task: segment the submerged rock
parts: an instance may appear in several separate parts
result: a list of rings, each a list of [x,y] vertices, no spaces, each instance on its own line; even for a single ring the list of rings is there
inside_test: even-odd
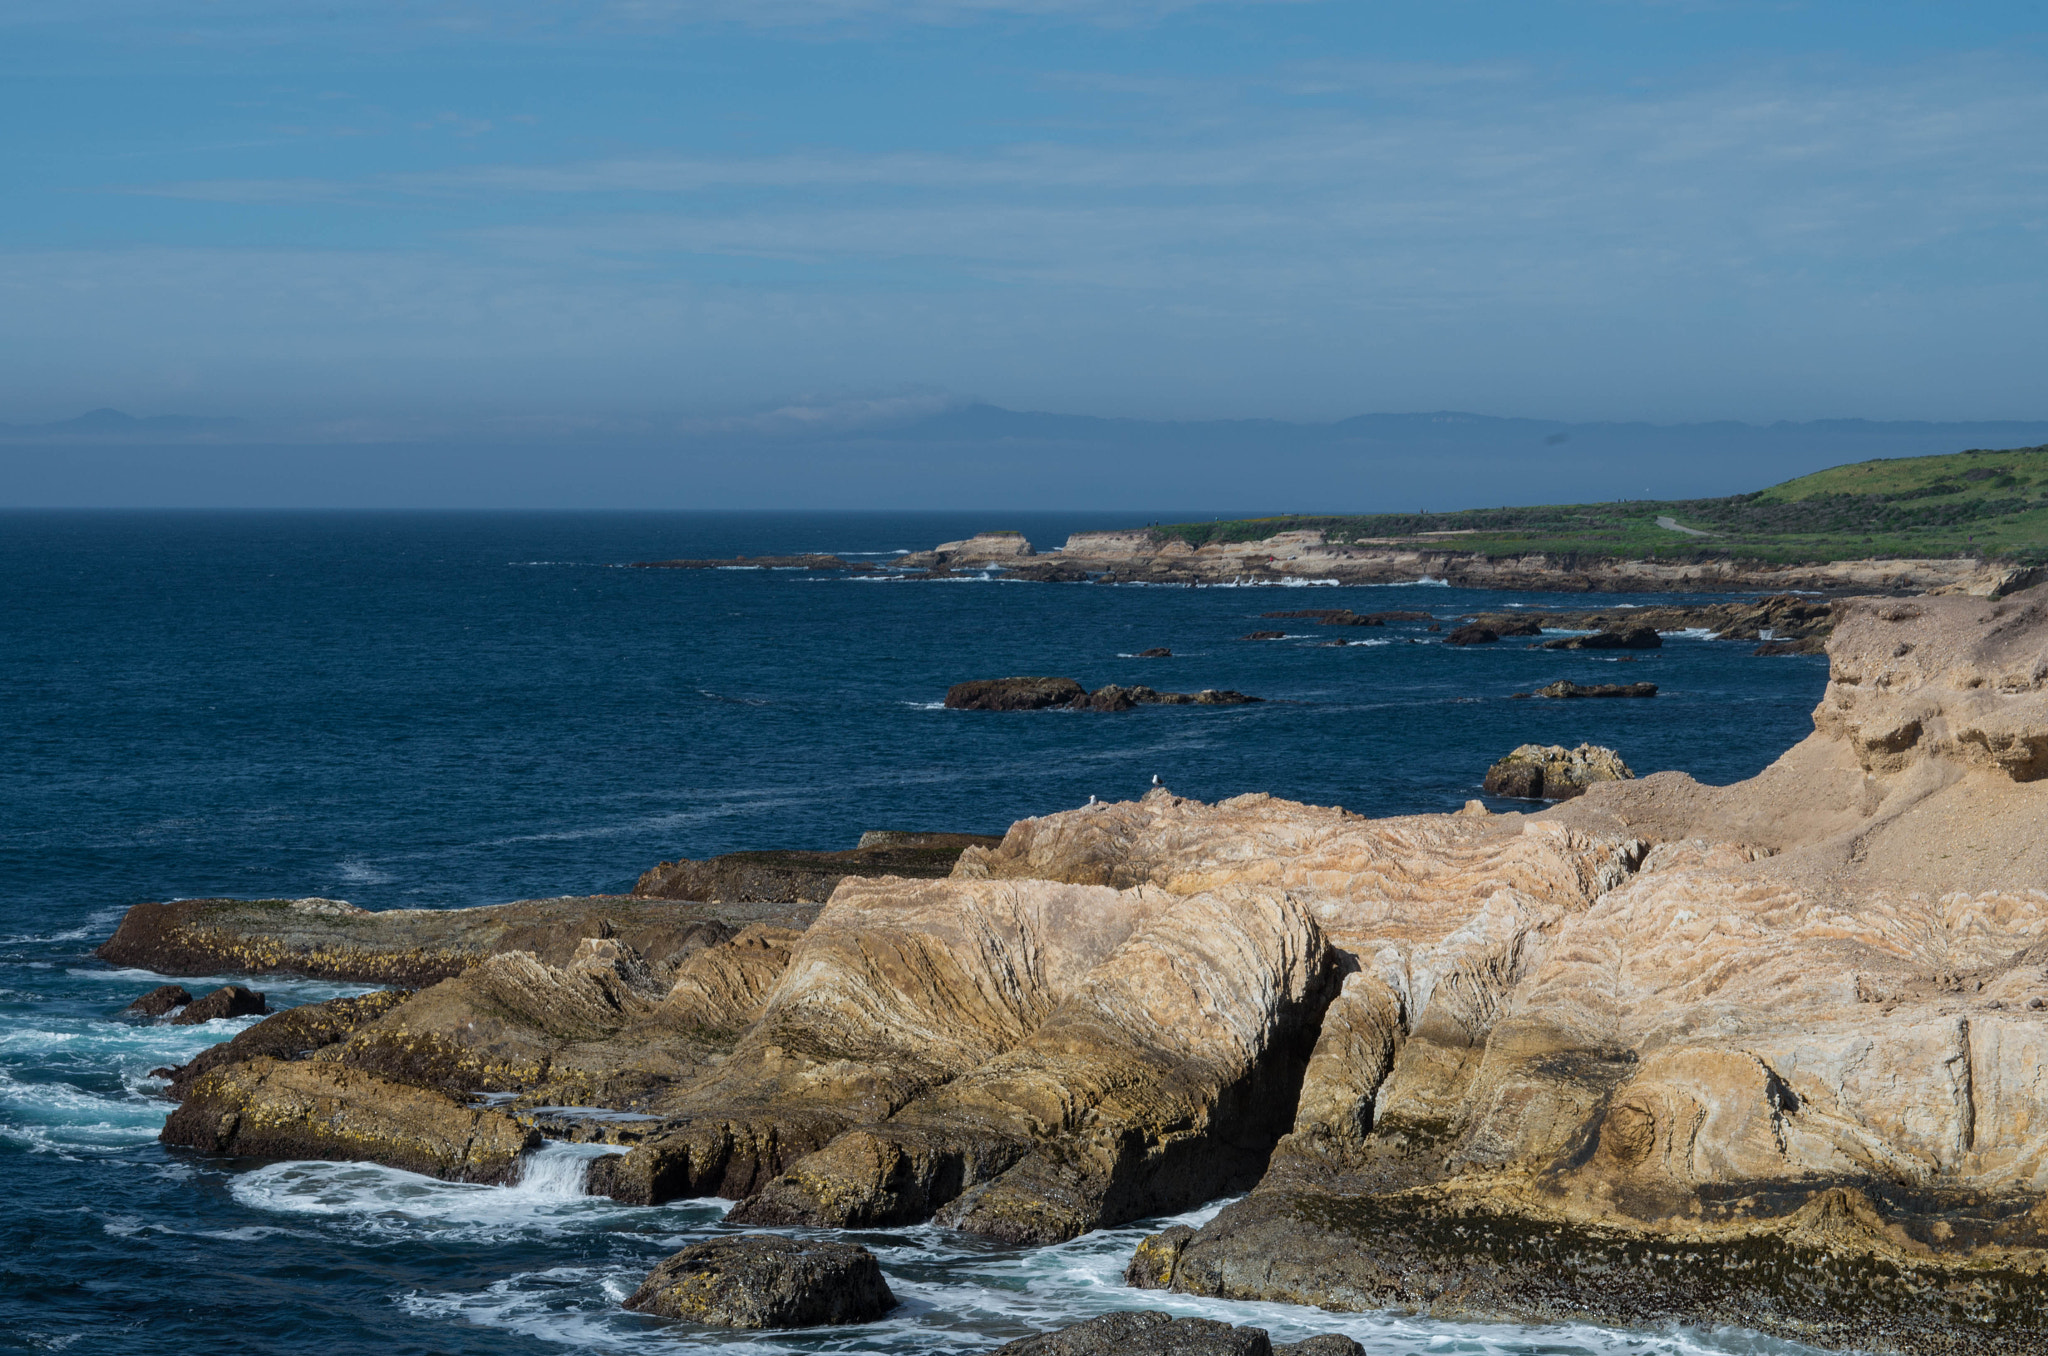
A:
[[[1171,650],[1166,647],[1152,647],[1139,652],[1137,657],[1144,658],[1166,658],[1173,657]]]
[[[231,983],[189,1003],[172,1021],[171,1025],[194,1025],[217,1019],[264,1014],[269,1011],[265,995]]]
[[[752,1234],[708,1240],[685,1248],[660,1263],[624,1303],[630,1309],[715,1326],[740,1329],[783,1329],[870,1322],[883,1316],[897,1304],[871,1251],[855,1244]]]
[[[1515,798],[1561,800],[1580,795],[1596,782],[1631,779],[1635,776],[1617,752],[1610,748],[1583,743],[1572,750],[1559,746],[1522,745],[1495,763],[1484,776],[1484,790],[1489,794]]]

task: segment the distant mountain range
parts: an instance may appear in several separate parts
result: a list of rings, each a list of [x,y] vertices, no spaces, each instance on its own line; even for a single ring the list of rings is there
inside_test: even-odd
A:
[[[1153,515],[1410,512],[1641,498],[1676,500],[1736,494],[1849,462],[2048,444],[2048,420],[1951,422],[1839,420],[1768,423],[1568,422],[1442,412],[1363,415],[1323,424],[1267,420],[1162,421],[1018,411],[980,402],[945,406],[933,400],[704,420],[518,421],[432,425],[356,422],[296,425],[185,416],[134,417],[110,408],[43,425],[0,425],[0,505],[864,509],[1097,509]]]

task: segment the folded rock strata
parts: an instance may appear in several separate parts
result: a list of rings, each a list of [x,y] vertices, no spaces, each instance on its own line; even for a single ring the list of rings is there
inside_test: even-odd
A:
[[[1528,944],[1488,1011],[1418,1006],[1371,966],[1350,977],[1325,1019],[1291,1131],[1260,1186],[1201,1229],[1156,1237],[1133,1259],[1132,1280],[1202,1294],[1496,1318],[1734,1324],[1820,1344],[1899,1352],[2042,1352],[2048,1307],[2048,1152],[2037,1132],[2048,1112],[2038,1072],[2048,1061],[2048,847],[2032,827],[2048,821],[2034,748],[2048,729],[2048,589],[1995,602],[1954,598],[1838,603],[1829,688],[1809,739],[1752,782],[1710,789],[1676,774],[1600,784],[1541,819],[1589,834],[1631,832],[1655,843],[1635,872]]]

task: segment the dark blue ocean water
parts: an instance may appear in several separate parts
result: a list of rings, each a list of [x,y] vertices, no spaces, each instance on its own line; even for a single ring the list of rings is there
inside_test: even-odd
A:
[[[756,846],[843,848],[869,827],[999,831],[1016,818],[1144,792],[1153,777],[1203,800],[1256,790],[1377,814],[1453,809],[1475,794],[1487,763],[1518,743],[1595,741],[1619,748],[1638,773],[1679,767],[1711,782],[1750,776],[1805,733],[1826,674],[1821,659],[1752,659],[1747,645],[1678,637],[1630,662],[1501,646],[1456,650],[1418,626],[1339,631],[1258,618],[1285,607],[1458,610],[1589,601],[1437,587],[1194,589],[856,579],[785,571],[643,571],[632,560],[833,551],[878,561],[985,527],[1018,527],[1042,547],[1129,515],[47,515],[0,515],[0,1168],[10,1189],[0,1204],[0,1348],[268,1352],[607,1352],[735,1342],[624,1315],[616,1302],[656,1258],[718,1222],[711,1203],[632,1212],[582,1197],[559,1161],[518,1189],[451,1187],[372,1167],[210,1162],[164,1151],[153,1140],[167,1109],[147,1074],[247,1025],[131,1026],[114,1014],[158,977],[108,969],[88,954],[132,902],[192,895],[330,895],[372,907],[453,907],[543,895],[621,891],[653,861]],[[1131,1300],[1114,1282],[1135,1230],[1021,1254],[914,1228],[871,1237],[906,1304],[888,1323],[818,1337],[750,1339],[750,1350],[965,1351]],[[1378,1352],[1786,1351],[1743,1335],[1464,1326],[1143,1297],[1299,1334],[1343,1326]],[[1149,708],[1123,714],[946,712],[937,705],[950,682],[1023,672],[1178,689],[1231,686],[1269,699],[1248,709]],[[1507,698],[1552,679],[1657,681],[1656,700],[1556,703]],[[268,981],[274,1005],[351,992],[335,985]],[[1286,641],[1236,639],[1277,624]],[[1160,644],[1173,660],[1130,657]]]

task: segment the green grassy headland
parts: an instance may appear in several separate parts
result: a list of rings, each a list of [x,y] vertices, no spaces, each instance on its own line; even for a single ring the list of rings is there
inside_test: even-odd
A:
[[[1151,529],[1158,540],[1177,537],[1194,544],[1260,540],[1290,530],[1318,529],[1332,542],[1385,542],[1503,556],[1537,552],[1613,558],[1689,560],[1730,558],[1788,564],[1846,559],[1976,557],[2032,564],[2048,561],[2048,445],[2010,450],[1974,450],[1939,456],[1877,460],[1835,467],[1758,491],[1721,498],[1667,501],[1641,500],[1397,514],[1334,516],[1303,515],[1171,525]],[[1708,536],[1698,536],[1658,525],[1660,516]]]

